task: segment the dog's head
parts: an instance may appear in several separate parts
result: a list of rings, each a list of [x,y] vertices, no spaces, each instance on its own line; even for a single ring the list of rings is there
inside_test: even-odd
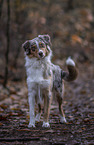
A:
[[[45,57],[49,55],[50,51],[50,47],[51,43],[50,40],[50,36],[48,35],[37,35],[39,36],[31,40],[27,40],[24,44],[22,44],[23,49],[24,48],[26,56],[27,54],[29,58],[36,57],[40,59]]]

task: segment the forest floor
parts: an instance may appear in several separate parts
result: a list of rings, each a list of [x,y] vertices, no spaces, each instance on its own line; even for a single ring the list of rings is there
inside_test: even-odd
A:
[[[75,145],[79,144],[84,145],[93,145],[94,143],[94,70],[93,68],[94,64],[90,63],[91,62],[87,62],[82,64],[78,64],[79,68],[79,73],[78,78],[74,82],[70,83],[65,82],[65,93],[64,97],[63,106],[65,111],[67,122],[66,124],[60,124],[59,120],[57,103],[55,101],[52,103],[50,117],[49,122],[50,120],[50,128],[42,128],[43,113],[42,115],[40,123],[36,123],[36,128],[28,128],[29,116],[27,93],[27,87],[25,81],[8,81],[7,89],[3,88],[2,84],[1,86],[0,84],[0,91],[1,89],[0,96],[0,145],[13,144],[28,144],[36,145],[34,144],[45,145],[57,145],[61,144],[72,145],[76,144]]]

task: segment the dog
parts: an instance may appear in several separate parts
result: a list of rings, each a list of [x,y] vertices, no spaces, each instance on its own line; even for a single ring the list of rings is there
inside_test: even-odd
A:
[[[75,62],[69,57],[66,61],[67,69],[68,67],[68,73],[67,71],[63,71],[58,65],[54,65],[51,61],[52,55],[51,45],[50,36],[48,35],[37,35],[39,36],[31,40],[27,40],[22,46],[24,48],[25,54],[25,64],[27,77],[28,95],[29,106],[30,114],[30,119],[28,127],[35,127],[35,121],[39,121],[41,116],[41,105],[44,100],[44,114],[43,123],[42,127],[50,127],[49,120],[50,108],[52,100],[52,96],[56,96],[57,97],[57,101],[59,105],[59,112],[60,122],[62,123],[66,123],[66,120],[62,105],[62,100],[64,92],[64,80],[67,81],[72,81],[76,79],[77,77],[77,70],[75,66]],[[38,113],[35,118],[35,103],[39,104],[38,105]]]

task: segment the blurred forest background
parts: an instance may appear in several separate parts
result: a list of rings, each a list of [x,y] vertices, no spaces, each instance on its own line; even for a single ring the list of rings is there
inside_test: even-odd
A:
[[[76,61],[80,61],[78,62],[82,63],[88,60],[91,62],[93,61],[93,56],[94,46],[93,48],[94,42],[94,11],[93,6],[94,8],[94,4],[93,0],[87,0],[83,1],[77,0],[27,0],[29,1],[21,0],[15,0],[9,1],[9,11],[11,12],[8,12],[8,1],[4,0],[0,0],[0,71],[0,78],[4,77],[5,66],[6,64],[5,54],[7,51],[8,55],[9,59],[8,70],[9,68],[9,76],[7,77],[14,79],[23,79],[24,77],[24,73],[21,74],[23,75],[17,75],[17,71],[18,67],[23,73],[24,61],[24,53],[21,47],[22,43],[27,40],[29,39],[33,39],[35,37],[40,34],[48,34],[51,36],[53,55],[54,53],[54,60],[57,59],[63,60],[65,58],[69,56],[72,56],[75,60]],[[6,43],[9,43],[9,53],[7,50],[8,44]],[[8,33],[10,34],[7,34],[7,27],[8,27],[9,31]],[[9,18],[9,22],[8,21],[8,15],[10,15]],[[16,67],[16,73],[14,70]]]
[[[80,128],[80,133],[88,132],[87,138],[83,137],[81,141],[80,138],[82,137],[77,134],[77,139],[74,143],[79,143],[80,141],[86,143],[94,143],[93,140],[92,134],[93,127],[92,124],[94,120],[93,116],[94,96],[94,0],[48,0],[0,0],[0,114],[1,112],[0,118],[1,122],[0,125],[2,128],[6,126],[6,122],[10,121],[10,127],[13,123],[17,128],[20,116],[25,121],[20,121],[21,125],[27,127],[28,121],[28,114],[27,91],[27,87],[25,81],[26,78],[24,64],[24,51],[21,46],[26,40],[35,38],[40,34],[49,34],[51,37],[53,56],[52,61],[56,64],[60,65],[65,71],[66,69],[65,61],[68,56],[72,56],[76,63],[79,71],[79,74],[77,80],[71,83],[66,83],[64,107],[66,111],[67,120],[73,123],[79,124],[83,123],[90,124],[91,122],[91,126],[90,135],[88,129],[86,130],[86,126]],[[70,130],[78,130],[75,127]],[[3,138],[5,134],[1,133]],[[49,137],[46,139],[50,141]],[[88,127],[90,130],[90,126],[87,125]],[[12,133],[9,135],[12,136]],[[79,125],[78,128],[79,131]]]

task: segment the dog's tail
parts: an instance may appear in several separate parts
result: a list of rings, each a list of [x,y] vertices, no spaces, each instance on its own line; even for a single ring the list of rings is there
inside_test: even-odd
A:
[[[68,81],[72,81],[76,79],[78,74],[78,72],[75,65],[75,62],[69,57],[66,61],[67,69],[68,67],[68,72],[66,71],[62,71],[61,75],[62,73],[62,79],[65,79],[63,80],[70,82]]]

